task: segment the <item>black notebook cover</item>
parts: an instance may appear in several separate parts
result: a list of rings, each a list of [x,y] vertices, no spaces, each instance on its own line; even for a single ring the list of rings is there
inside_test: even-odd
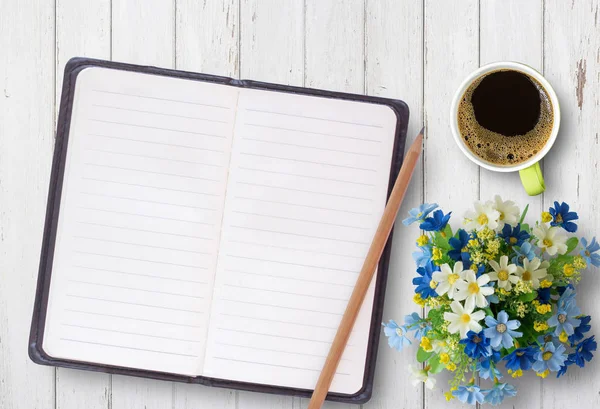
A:
[[[397,122],[388,191],[388,198],[401,166],[404,152],[409,112],[407,105],[402,101],[368,96],[289,86],[252,81],[145,66],[82,58],[72,58],[65,68],[48,199],[36,294],[29,343],[29,356],[34,362],[39,364],[174,381],[268,393],[282,394],[303,397],[310,397],[312,390],[231,381],[200,376],[196,377],[62,359],[56,359],[46,354],[42,348],[57,227],[68,140],[75,85],[79,71],[89,67],[101,67],[207,82],[217,83],[239,87],[348,100],[385,105],[393,109],[397,117]],[[375,365],[380,334],[385,291],[392,240],[390,236],[379,264],[372,313],[366,362],[362,389],[355,394],[330,393],[326,400],[358,404],[366,402],[372,395]]]

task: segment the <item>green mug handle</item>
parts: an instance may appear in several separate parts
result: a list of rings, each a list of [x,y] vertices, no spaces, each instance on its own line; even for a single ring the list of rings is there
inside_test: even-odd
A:
[[[538,161],[535,164],[529,167],[519,171],[520,177],[523,185],[527,193],[531,196],[535,196],[540,194],[545,191],[545,185],[544,180],[540,166]]]

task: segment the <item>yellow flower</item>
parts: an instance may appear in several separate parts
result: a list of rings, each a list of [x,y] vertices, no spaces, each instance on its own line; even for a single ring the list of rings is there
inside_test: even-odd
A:
[[[491,255],[496,255],[498,252],[500,248],[500,243],[498,240],[495,240],[488,242],[486,251]]]
[[[490,240],[495,237],[495,232],[488,227],[485,227],[477,233],[477,237],[481,240]]]
[[[448,391],[444,393],[444,395],[447,401],[451,401],[453,398],[454,400],[454,396],[453,396],[451,391]]]
[[[540,288],[548,288],[552,286],[552,282],[546,279],[545,279],[540,282]]]
[[[587,267],[587,263],[585,259],[584,258],[580,256],[576,256],[573,262],[574,267],[578,269],[584,269]]]
[[[517,305],[517,316],[521,318],[524,318],[528,310],[527,306],[522,302],[518,302]]]
[[[480,246],[479,241],[475,239],[470,239],[468,243],[468,247],[475,248]]]
[[[479,271],[478,270],[478,265],[474,263],[472,265],[471,263],[470,270],[471,270],[475,272]]]
[[[535,321],[534,324],[534,330],[537,332],[541,332],[545,331],[549,328],[547,324],[545,322]]]
[[[536,307],[536,311],[540,314],[545,314],[551,312],[552,308],[550,304],[541,304]]]
[[[414,297],[413,298],[413,302],[420,306],[424,306],[426,301],[423,299],[419,293],[416,293]]]
[[[568,334],[563,330],[559,336],[559,340],[563,343],[566,343],[568,340]]]
[[[450,358],[449,354],[445,353],[441,353],[439,356],[439,358],[440,362],[446,365],[447,364],[450,362]]]
[[[432,260],[436,261],[441,259],[443,255],[441,249],[436,247],[434,247],[432,253]]]
[[[565,276],[570,277],[575,273],[575,268],[570,264],[565,264],[563,267],[563,271],[565,275]]]
[[[522,376],[523,375],[523,371],[520,369],[519,369],[515,371],[509,371],[512,372],[511,375],[514,378],[518,378]]]
[[[552,219],[552,215],[548,212],[542,212],[541,218],[544,223],[550,222]]]
[[[451,362],[446,365],[446,369],[451,372],[454,372],[457,368],[455,363]]]
[[[427,235],[420,235],[422,236],[418,237],[416,241],[418,246],[422,246],[426,245],[429,241],[429,239]]]
[[[433,350],[433,348],[429,339],[430,338],[424,337],[421,338],[420,346],[424,351],[429,352]]]
[[[549,375],[550,371],[547,369],[543,372],[537,372],[536,375],[542,378],[543,379],[544,379]]]

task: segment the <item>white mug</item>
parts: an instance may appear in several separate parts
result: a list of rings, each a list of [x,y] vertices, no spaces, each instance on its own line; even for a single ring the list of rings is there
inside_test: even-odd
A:
[[[522,183],[528,194],[533,196],[541,193],[546,189],[539,162],[550,150],[556,139],[560,125],[560,107],[555,91],[545,78],[536,70],[522,63],[502,61],[504,62],[495,62],[481,67],[473,72],[465,79],[457,90],[452,101],[450,116],[450,121],[452,133],[457,144],[464,154],[472,161],[482,167],[492,171],[503,172],[510,172],[519,171]],[[488,162],[477,156],[467,147],[460,133],[458,125],[458,107],[464,93],[475,80],[488,73],[500,70],[509,70],[516,71],[526,74],[540,83],[547,93],[553,110],[553,124],[549,138],[545,145],[534,155],[526,161],[515,165],[499,165]]]

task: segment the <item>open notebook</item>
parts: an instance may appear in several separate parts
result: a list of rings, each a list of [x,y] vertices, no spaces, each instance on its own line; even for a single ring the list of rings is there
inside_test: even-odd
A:
[[[306,395],[315,384],[385,204],[391,177],[397,172],[403,148],[408,110],[402,102],[278,86],[77,58],[66,69],[37,298],[32,328],[30,356],[39,363],[194,382]],[[374,280],[334,380],[331,397],[338,400],[365,399],[370,392],[384,282],[380,276],[377,294]],[[378,275],[385,275],[388,260],[385,256]]]

